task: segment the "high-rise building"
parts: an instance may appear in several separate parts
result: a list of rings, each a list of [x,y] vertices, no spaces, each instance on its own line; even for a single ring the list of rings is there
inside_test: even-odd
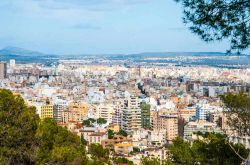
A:
[[[130,132],[137,130],[141,128],[141,111],[139,98],[135,96],[131,96],[124,100],[124,107],[122,109],[122,114],[121,129],[122,129],[129,133]]]
[[[4,79],[7,78],[7,63],[5,62],[0,62],[0,79]]]
[[[178,137],[178,115],[174,114],[161,114],[158,112],[153,112],[152,114],[151,121],[152,119],[151,123],[153,130],[159,130],[166,131],[166,140],[171,142],[173,140],[177,137]]]
[[[142,124],[142,128],[148,128],[149,130],[150,126],[150,105],[145,103],[146,102],[142,102],[141,105],[141,114]]]
[[[10,67],[13,68],[15,67],[15,62],[16,64],[15,59],[10,59],[10,63],[9,61],[10,65]]]
[[[68,107],[67,102],[68,101],[61,99],[59,99],[55,101],[54,106],[54,112],[53,116],[54,114],[54,119],[59,122],[63,121],[62,120],[62,112],[67,110]]]
[[[114,106],[114,111],[112,115],[112,122],[113,124],[117,124],[117,125],[121,126],[121,120],[122,110],[123,104],[120,104],[120,102],[116,102],[118,103]]]

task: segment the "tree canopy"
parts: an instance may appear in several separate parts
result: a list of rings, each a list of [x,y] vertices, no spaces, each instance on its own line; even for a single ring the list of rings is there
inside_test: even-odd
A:
[[[65,128],[59,126],[58,127],[56,122],[52,119],[46,118],[40,122],[36,135],[38,142],[38,148],[36,152],[38,159],[37,161],[41,164],[47,164],[45,163],[52,164],[82,164],[87,162],[84,145],[83,145],[81,139],[80,141],[80,137],[75,134],[70,132]]]
[[[250,136],[250,95],[248,94],[240,93],[236,94],[230,93],[229,94],[221,96],[221,98],[224,104],[225,108],[224,113],[225,111],[226,117],[227,117],[229,126],[241,136],[243,135],[247,135]]]
[[[97,144],[93,144],[95,143],[91,144],[90,143],[89,150],[88,148],[90,154],[92,155],[93,164],[97,164],[99,165],[103,164],[107,163],[105,164],[110,164],[109,155],[109,150],[107,149],[105,149],[101,146],[103,145]]]
[[[154,158],[146,157],[142,157],[141,160],[140,159],[142,165],[160,165],[161,163],[159,158]]]
[[[82,124],[87,127],[93,127],[94,125],[92,124],[96,122],[96,120],[95,119],[89,118],[85,120],[83,120]]]
[[[82,124],[87,127],[93,127],[95,122],[100,125],[108,123],[107,122],[107,120],[103,118],[99,118],[96,120],[92,118],[87,118],[89,119],[83,120]]]
[[[121,129],[117,134],[117,135],[121,135],[127,137],[128,135],[128,133],[124,130]]]
[[[205,136],[208,136],[203,140],[195,140],[192,144],[183,140],[179,138],[173,141],[173,144],[168,147],[168,155],[173,164],[182,165],[180,164],[192,165],[196,163],[203,164],[214,164],[212,165],[229,164],[239,165],[241,164],[243,160],[239,157],[238,156],[230,146],[230,145],[234,147],[233,148],[239,152],[239,154],[246,158],[247,158],[249,152],[243,145],[239,144],[233,144],[229,142],[228,141],[225,135],[211,133]]]
[[[174,0],[181,3],[184,8],[183,12],[184,14],[183,20],[189,27],[192,32],[199,35],[203,40],[208,42],[210,41],[221,40],[226,39],[230,41],[231,45],[229,51],[233,50],[239,52],[245,49],[249,48],[250,42],[250,0]]]
[[[118,158],[114,158],[114,163],[116,163],[118,165],[126,165],[124,164],[129,165],[134,165],[134,163],[126,158],[124,157],[116,157]]]
[[[0,92],[0,160],[1,164],[31,164],[35,162],[35,154],[34,154],[36,147],[35,136],[38,125],[39,117],[35,113],[35,109],[30,107],[26,106],[23,100],[20,96],[14,96],[10,91],[1,89]]]
[[[114,131],[109,129],[108,132],[108,139],[112,139],[113,138],[115,134]]]
[[[103,118],[98,118],[97,121],[97,123],[101,125],[102,124],[106,124],[107,122],[107,120]]]
[[[28,107],[20,96],[14,96],[10,91],[6,90],[0,90],[0,164],[80,164],[88,164],[89,161],[86,156],[85,148],[80,139],[77,135],[72,133],[65,128],[58,126],[56,122],[52,119],[48,119],[40,120],[33,107]]]

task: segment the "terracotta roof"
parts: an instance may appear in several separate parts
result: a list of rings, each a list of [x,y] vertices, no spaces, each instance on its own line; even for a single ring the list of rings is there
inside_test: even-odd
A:
[[[90,135],[88,136],[103,136],[107,134],[104,132],[96,132],[98,133],[93,133]]]

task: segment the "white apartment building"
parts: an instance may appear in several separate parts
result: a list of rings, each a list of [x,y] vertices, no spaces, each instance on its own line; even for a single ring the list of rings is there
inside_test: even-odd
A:
[[[62,120],[62,113],[67,110],[68,106],[68,104],[66,100],[60,99],[56,99],[54,102],[54,119],[59,122],[63,121]]]
[[[121,118],[122,114],[122,110],[123,108],[122,107],[124,106],[122,102],[121,101],[117,101],[114,106],[114,111],[112,115],[112,122],[113,124],[117,124],[117,125],[121,126],[121,123],[122,119]]]
[[[96,118],[104,118],[107,122],[108,123],[112,123],[112,115],[114,112],[114,105],[110,103],[102,103],[98,105],[97,104],[96,111]]]
[[[197,104],[196,107],[196,119],[199,120],[208,120],[209,118],[209,114],[211,110],[212,112],[212,108],[209,104],[205,104],[201,103],[203,104]]]
[[[131,96],[124,100],[124,107],[122,109],[122,114],[121,119],[122,117],[121,125],[121,129],[122,129],[130,133],[135,130],[137,130],[141,128],[141,111],[139,98],[135,96]]]

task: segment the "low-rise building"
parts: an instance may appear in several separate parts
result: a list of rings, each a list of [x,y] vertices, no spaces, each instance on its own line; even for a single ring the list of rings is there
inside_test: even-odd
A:
[[[101,142],[106,139],[107,139],[107,134],[104,132],[96,132],[89,134],[87,140],[90,144],[92,143],[96,143],[101,144]]]
[[[214,132],[215,133],[222,133],[223,135],[223,132],[220,127],[217,126],[217,124],[205,121],[206,120],[195,120],[197,121],[187,123],[184,127],[184,139],[188,140],[192,140],[193,133],[194,134],[198,133],[196,132],[206,133],[206,132],[210,133]]]
[[[124,143],[119,143],[114,145],[114,149],[116,154],[119,155],[129,155],[129,153],[133,151],[133,147],[132,143],[126,142],[122,142]]]

